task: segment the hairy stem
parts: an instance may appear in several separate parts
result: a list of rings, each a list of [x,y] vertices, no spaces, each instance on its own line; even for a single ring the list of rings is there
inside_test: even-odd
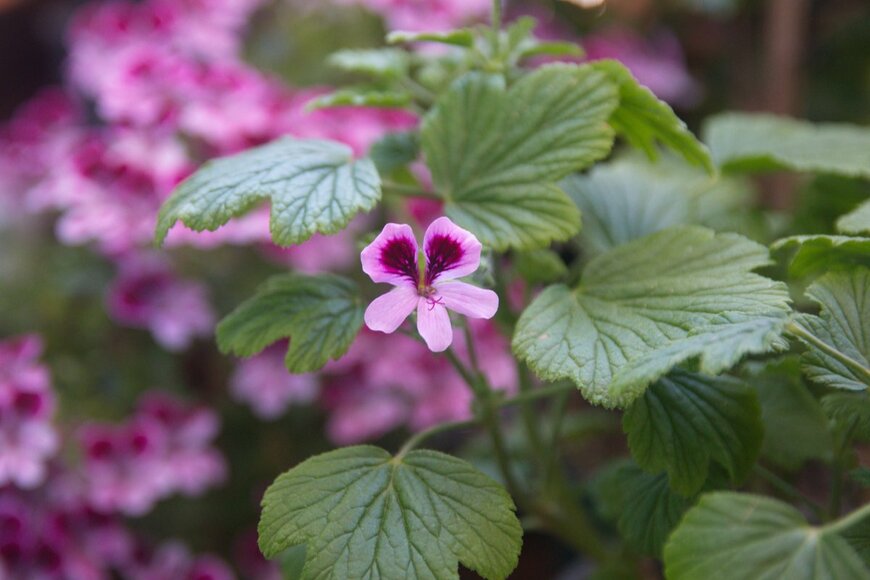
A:
[[[425,440],[436,435],[446,432],[468,428],[478,425],[479,421],[475,419],[470,420],[440,423],[429,428],[418,432],[410,437],[399,450],[396,456],[399,460]]]
[[[870,517],[870,503],[869,503],[856,510],[829,524],[823,527],[822,530],[827,533],[839,533],[848,529],[866,518]]]

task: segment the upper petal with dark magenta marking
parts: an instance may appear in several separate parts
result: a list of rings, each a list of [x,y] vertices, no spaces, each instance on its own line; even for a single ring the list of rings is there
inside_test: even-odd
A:
[[[446,280],[466,276],[474,272],[479,266],[481,250],[481,244],[474,235],[456,225],[449,219],[444,216],[434,221],[427,230],[424,239],[424,249],[427,261],[426,276],[426,284],[430,285],[439,280]]]
[[[372,243],[364,249],[361,255],[362,266],[365,273],[376,283],[384,282],[396,285],[405,284],[416,286],[419,277],[417,261],[418,247],[411,228],[407,225],[390,223],[386,225],[382,231]]]

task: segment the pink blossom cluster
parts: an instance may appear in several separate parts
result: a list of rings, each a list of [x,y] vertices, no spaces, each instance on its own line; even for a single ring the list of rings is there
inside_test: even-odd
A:
[[[23,337],[0,342],[0,486],[10,484],[24,488],[34,488],[45,480],[48,462],[57,451],[59,444],[59,435],[52,422],[55,406],[55,400],[48,369],[38,361],[42,348],[40,339],[32,334]]]
[[[491,0],[338,0],[338,3],[362,5],[383,17],[389,29],[394,30],[421,31],[444,31],[475,23],[485,19],[489,14],[492,4]]]
[[[220,453],[211,446],[219,428],[219,419],[213,412],[205,408],[187,406],[168,394],[152,391],[142,397],[134,414],[121,424],[90,423],[81,428],[80,438],[84,451],[84,473],[88,501],[97,509],[104,512],[119,512],[130,515],[140,515],[148,512],[157,501],[175,493],[197,495],[223,480],[226,475],[226,466]]]

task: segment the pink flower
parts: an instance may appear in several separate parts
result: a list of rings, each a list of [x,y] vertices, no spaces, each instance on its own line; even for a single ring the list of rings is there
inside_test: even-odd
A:
[[[261,353],[251,358],[240,361],[230,381],[230,386],[233,397],[250,405],[254,413],[260,418],[270,420],[278,418],[294,403],[310,403],[318,394],[318,382],[313,374],[291,374],[285,367],[284,358],[287,348],[286,340],[271,346]]]
[[[361,252],[362,269],[377,283],[389,283],[397,287],[374,300],[365,311],[365,322],[370,329],[386,333],[393,333],[416,308],[417,314],[417,329],[431,351],[440,352],[448,348],[454,339],[448,309],[472,318],[491,318],[498,309],[498,295],[494,292],[454,280],[477,271],[480,262],[481,244],[473,234],[457,226],[445,216],[432,222],[424,236],[425,265],[418,263],[418,247],[410,226],[391,223],[387,224],[375,240]]]

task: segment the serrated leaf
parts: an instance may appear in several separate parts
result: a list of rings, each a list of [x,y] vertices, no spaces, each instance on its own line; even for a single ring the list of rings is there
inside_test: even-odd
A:
[[[379,172],[383,174],[388,174],[413,162],[419,157],[419,138],[417,132],[402,132],[388,134],[374,143],[370,149],[369,156],[375,164]]]
[[[613,134],[605,122],[617,103],[616,87],[603,74],[591,69],[567,65],[549,65],[526,75],[508,89],[502,76],[471,73],[463,76],[447,90],[424,119],[421,132],[422,147],[438,193],[444,197],[446,214],[460,225],[474,232],[483,243],[500,251],[507,248],[530,249],[546,246],[550,241],[567,239],[579,230],[579,211],[556,183],[570,173],[581,169],[606,155],[612,146]]]
[[[217,328],[217,342],[221,352],[250,357],[281,338],[291,338],[285,362],[289,370],[296,373],[312,372],[319,369],[331,359],[337,359],[346,352],[362,325],[364,311],[356,284],[352,281],[336,275],[305,276],[294,274],[286,274],[273,277],[260,287],[255,295],[243,303],[221,321]]]
[[[710,174],[715,173],[715,168],[708,149],[688,129],[683,121],[676,115],[668,104],[660,100],[647,88],[639,83],[623,64],[615,60],[599,60],[588,65],[608,75],[619,87],[619,105],[612,114],[610,122],[618,134],[623,135],[629,143],[643,151],[653,160],[658,158],[657,144],[660,143],[684,158],[690,164],[702,167]]]
[[[742,181],[731,178],[713,178],[699,170],[669,159],[653,164],[643,159],[629,157],[597,165],[585,174],[569,176],[561,185],[582,211],[583,221],[580,237],[585,252],[595,255],[619,245],[675,225],[694,224],[732,231],[741,226],[749,212],[751,193]],[[740,229],[750,230],[748,225]]]
[[[462,47],[469,47],[473,46],[475,38],[473,32],[467,29],[459,29],[446,32],[431,32],[391,31],[386,37],[386,43],[391,44],[425,42],[431,42]]]
[[[310,110],[337,107],[360,107],[383,108],[403,108],[411,104],[413,100],[409,93],[397,91],[388,91],[374,90],[367,87],[352,87],[339,90],[319,97],[311,101],[306,107]]]
[[[393,457],[381,448],[355,445],[310,458],[277,478],[265,493],[259,529],[260,548],[270,558],[292,545],[306,544],[308,551],[302,578],[423,578],[458,579],[458,562],[488,579],[505,578],[516,566],[521,544],[522,531],[511,499],[501,486],[463,460],[435,451],[415,450],[402,457]]]
[[[837,230],[844,233],[857,235],[860,234],[870,234],[870,200],[864,202],[851,212],[839,218],[836,224]]]
[[[642,468],[653,474],[666,469],[671,488],[685,496],[690,496],[701,490],[707,478],[712,460],[726,469],[733,483],[740,483],[750,471],[760,450],[763,434],[760,406],[755,391],[744,382],[728,377],[711,377],[676,369],[650,386],[626,411],[623,417],[623,425],[633,457]]]
[[[409,68],[409,55],[405,51],[389,48],[367,49],[341,50],[329,56],[328,63],[332,66],[346,72],[363,74],[379,78],[390,79],[399,78],[406,74]]]
[[[783,345],[779,337],[790,311],[786,286],[750,272],[768,263],[768,253],[764,247],[735,234],[717,234],[705,228],[681,225],[641,238],[596,257],[586,267],[579,287],[549,286],[522,314],[513,337],[513,351],[546,380],[572,379],[589,401],[608,406],[625,406],[641,395],[648,385],[687,359],[698,357],[702,373],[716,374],[735,364],[744,354],[768,351]]]
[[[160,210],[156,232],[156,243],[162,243],[171,227],[179,220],[195,231],[214,230],[266,200],[271,200],[270,230],[275,243],[284,246],[301,243],[316,233],[330,234],[341,230],[358,212],[371,210],[380,199],[380,179],[373,163],[368,158],[354,161],[352,150],[344,144],[323,140],[301,140],[282,138],[268,144],[226,157],[211,160],[179,185]]]
[[[755,495],[726,492],[718,492],[704,495],[698,504],[688,512],[669,540],[664,550],[665,576],[671,580],[731,580],[737,578],[761,578],[799,580],[861,580],[870,578],[870,573],[856,553],[843,538],[823,528],[811,527],[799,511],[780,501]]]
[[[787,470],[794,470],[810,459],[829,460],[832,453],[833,443],[825,417],[818,401],[804,384],[800,369],[799,359],[795,356],[790,356],[768,364],[750,373],[745,379],[756,389],[761,404],[764,427],[764,439],[762,445],[762,453],[767,460]]]
[[[807,288],[806,295],[821,305],[820,316],[798,315],[796,323],[825,345],[824,349],[798,335],[810,347],[804,358],[804,370],[810,379],[825,386],[851,390],[866,390],[870,384],[870,268],[856,267],[851,270],[831,272],[820,278]]]
[[[835,393],[824,396],[821,400],[821,406],[827,416],[841,432],[847,434],[850,440],[857,440],[865,442],[870,441],[870,397],[865,392],[859,393]]]
[[[870,266],[870,238],[861,238],[842,236],[820,235],[789,236],[771,244],[771,251],[792,252],[789,267],[789,273],[793,278],[815,277],[829,270],[857,265]]]
[[[565,263],[557,253],[549,249],[540,249],[517,253],[514,262],[516,270],[525,281],[530,284],[552,283],[565,278],[568,274],[568,269]]]
[[[766,114],[726,113],[708,119],[702,133],[716,163],[721,169],[735,171],[769,171],[782,169],[803,172],[817,172],[859,177],[870,177],[870,129],[846,124],[819,124]]]

